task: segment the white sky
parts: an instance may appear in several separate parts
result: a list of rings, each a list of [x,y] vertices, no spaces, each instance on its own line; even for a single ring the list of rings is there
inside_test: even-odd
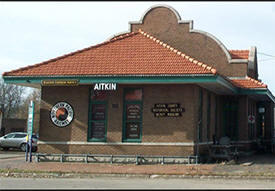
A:
[[[105,2],[24,2],[0,2],[0,73],[26,66],[35,64],[74,51],[93,45],[100,43],[117,33],[127,31],[129,27],[129,21],[139,21],[144,12],[151,6],[159,4],[165,4],[171,6],[177,10],[183,20],[194,20],[194,29],[202,30],[210,33],[220,40],[228,49],[248,49],[252,46],[256,46],[258,51],[258,67],[259,77],[267,86],[275,96],[275,81],[273,77],[275,70],[275,2],[201,2],[153,1]],[[267,56],[259,53],[273,55],[273,57]]]

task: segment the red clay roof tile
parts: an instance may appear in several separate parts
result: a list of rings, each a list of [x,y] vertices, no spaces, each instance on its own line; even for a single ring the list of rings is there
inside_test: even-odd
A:
[[[229,50],[230,54],[233,60],[234,59],[248,59],[249,55],[249,50]]]
[[[267,85],[259,81],[249,77],[245,77],[247,78],[231,79],[231,81],[236,87],[245,88],[267,88]]]
[[[143,31],[139,30],[139,32],[128,33],[114,38],[110,40],[97,45],[93,46],[68,54],[41,63],[4,73],[3,76],[43,76],[76,75],[157,75],[166,74],[170,75],[181,74],[216,74],[216,69],[215,69],[184,54]]]

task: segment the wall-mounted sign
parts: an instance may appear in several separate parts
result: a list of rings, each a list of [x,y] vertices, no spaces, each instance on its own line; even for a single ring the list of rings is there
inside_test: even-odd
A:
[[[77,86],[79,84],[79,80],[42,80],[42,86]]]
[[[96,83],[94,86],[94,90],[116,90],[116,85],[118,84],[114,83]]]
[[[52,121],[56,126],[60,127],[64,127],[68,125],[72,122],[74,114],[74,113],[73,109],[71,105],[65,102],[59,102],[53,106],[50,113],[50,117]]]
[[[153,112],[155,117],[178,117],[182,116],[182,113],[185,112],[185,109],[181,107],[179,103],[158,103],[157,105],[156,103],[152,109],[152,113]]]

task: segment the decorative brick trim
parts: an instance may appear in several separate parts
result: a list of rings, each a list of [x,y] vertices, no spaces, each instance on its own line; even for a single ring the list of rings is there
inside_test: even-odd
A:
[[[181,20],[181,18],[179,14],[173,7],[166,5],[162,4],[158,4],[160,5],[155,5],[146,10],[143,15],[139,21],[133,21],[129,22],[129,31],[131,31],[131,25],[134,24],[143,24],[143,20],[148,13],[153,9],[163,7],[168,9],[172,11],[176,17],[178,22],[178,24],[189,24],[189,32],[192,33],[199,33],[204,35],[214,40],[221,48],[224,52],[227,58],[229,64],[230,63],[237,63],[235,62],[242,63],[247,63],[248,61],[248,59],[238,59],[238,61],[235,60],[237,59],[232,59],[232,58],[228,50],[222,42],[210,33],[204,31],[198,30],[193,29],[193,20]]]

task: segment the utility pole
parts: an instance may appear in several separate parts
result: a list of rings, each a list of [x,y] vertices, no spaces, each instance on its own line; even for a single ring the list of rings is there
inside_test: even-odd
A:
[[[3,110],[4,112],[4,104],[1,103],[0,106],[1,106],[0,109],[0,135],[3,136],[1,135],[2,129],[2,121],[4,113]]]

